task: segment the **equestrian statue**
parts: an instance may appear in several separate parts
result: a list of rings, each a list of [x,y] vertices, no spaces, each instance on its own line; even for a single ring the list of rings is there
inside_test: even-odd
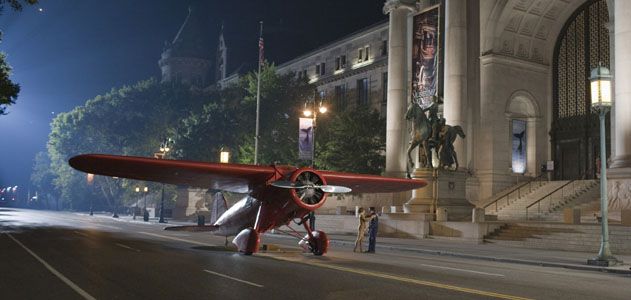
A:
[[[411,170],[414,166],[414,161],[411,154],[413,150],[417,147],[419,148],[420,166],[422,168],[433,169],[432,160],[432,149],[435,149],[439,160],[439,168],[446,169],[450,169],[455,164],[455,171],[459,166],[456,153],[453,144],[458,136],[465,138],[464,132],[461,126],[455,126],[447,125],[445,119],[438,117],[438,108],[439,98],[435,95],[431,104],[422,108],[420,98],[415,95],[414,99],[408,106],[405,118],[413,121],[413,125],[410,131],[410,141],[407,151],[408,161],[406,168],[408,178],[411,177]]]

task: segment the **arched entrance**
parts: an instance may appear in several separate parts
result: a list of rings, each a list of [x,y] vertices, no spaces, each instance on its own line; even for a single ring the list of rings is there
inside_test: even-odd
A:
[[[553,114],[551,130],[552,155],[555,162],[554,178],[563,180],[574,179],[590,179],[596,177],[599,148],[599,140],[598,115],[592,111],[590,105],[589,72],[601,62],[608,67],[610,51],[609,33],[606,27],[609,20],[606,0],[592,0],[579,7],[564,26],[555,47],[553,62]],[[607,148],[609,154],[610,144],[609,129],[607,127]],[[610,124],[608,114],[606,124]]]

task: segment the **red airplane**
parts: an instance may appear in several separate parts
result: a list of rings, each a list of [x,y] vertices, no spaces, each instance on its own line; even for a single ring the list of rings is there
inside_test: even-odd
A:
[[[303,226],[308,234],[302,238],[294,229],[291,235],[298,238],[314,255],[321,255],[327,252],[329,241],[326,234],[322,231],[311,229],[308,220],[308,214],[323,205],[328,193],[344,193],[352,191],[356,193],[385,193],[400,192],[420,188],[426,185],[426,181],[329,171],[278,165],[263,166],[255,165],[214,163],[94,154],[74,156],[68,162],[73,168],[87,173],[180,185],[200,187],[239,193],[246,193],[248,195],[225,211],[213,225],[167,227],[166,230],[210,231],[218,235],[235,236],[233,242],[241,253],[250,255],[259,249],[260,235],[265,232],[285,225],[289,226],[291,221]]]

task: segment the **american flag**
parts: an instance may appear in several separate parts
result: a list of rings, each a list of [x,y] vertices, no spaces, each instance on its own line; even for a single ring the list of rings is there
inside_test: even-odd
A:
[[[260,37],[259,40],[259,64],[261,64],[262,65],[264,61],[264,41],[263,37]]]

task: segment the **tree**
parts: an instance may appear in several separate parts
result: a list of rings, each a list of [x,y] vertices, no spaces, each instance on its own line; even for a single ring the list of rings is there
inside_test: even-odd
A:
[[[176,157],[181,159],[214,162],[218,161],[220,151],[222,147],[234,148],[242,138],[245,133],[243,124],[247,122],[247,118],[243,113],[238,103],[242,102],[244,91],[239,85],[219,91],[214,91],[210,97],[210,102],[204,105],[201,111],[192,113],[186,118],[182,120],[177,130],[177,134],[175,139],[176,151]]]
[[[262,69],[261,76],[260,112],[259,137],[259,164],[281,163],[286,164],[299,164],[298,155],[298,117],[305,101],[311,98],[316,87],[309,84],[303,79],[298,79],[293,73],[283,74],[278,74],[274,65],[265,64]],[[256,107],[256,96],[257,78],[256,73],[252,72],[245,76],[244,81],[247,92],[243,105],[245,114],[252,117],[247,119],[247,127],[250,134],[239,143],[239,161],[243,163],[253,163],[254,153],[254,139]]]
[[[334,116],[330,123],[319,124],[318,137],[322,142],[318,144],[318,151],[316,159],[317,165],[323,168],[332,170],[350,172],[376,174],[382,173],[385,167],[385,132],[386,126],[385,119],[379,117],[379,112],[371,111],[366,106],[361,106],[354,110],[348,109]],[[327,134],[319,134],[324,131]]]
[[[38,152],[35,157],[34,162],[33,169],[30,180],[32,186],[37,194],[37,200],[39,208],[44,208],[49,209],[57,207],[56,202],[57,197],[55,191],[53,183],[54,175],[51,171],[50,166],[50,159],[46,152]]]
[[[16,100],[20,91],[20,87],[19,84],[14,83],[10,80],[11,68],[6,61],[6,54],[0,51],[0,115],[6,114],[7,107],[15,103]],[[5,5],[8,5],[16,11],[21,11],[23,7],[23,3],[30,5],[36,4],[38,0],[26,0],[22,1],[16,0],[0,0],[0,16],[4,10]],[[2,37],[0,31],[0,42]]]
[[[0,0],[0,15],[4,11],[5,5],[9,5],[10,7],[16,11],[21,11],[23,7],[24,4],[29,5],[33,5],[38,3],[38,0]]]
[[[114,89],[103,95],[99,95],[67,113],[59,114],[52,122],[48,145],[48,153],[51,160],[51,169],[54,174],[53,182],[60,195],[63,204],[68,208],[88,208],[91,197],[97,205],[103,204],[111,208],[117,207],[122,197],[127,200],[138,196],[130,192],[136,184],[134,181],[97,176],[92,186],[87,187],[85,174],[72,169],[67,162],[70,157],[86,153],[104,153],[152,157],[158,148],[164,137],[173,134],[179,120],[193,111],[199,109],[207,98],[203,92],[194,91],[190,87],[179,84],[162,84],[152,78],[130,86]],[[150,191],[158,190],[159,185],[150,185]]]
[[[6,114],[6,109],[8,105],[14,104],[16,100],[20,90],[20,86],[12,82],[9,77],[11,72],[11,67],[7,64],[6,59],[6,55],[0,51],[0,115]]]

